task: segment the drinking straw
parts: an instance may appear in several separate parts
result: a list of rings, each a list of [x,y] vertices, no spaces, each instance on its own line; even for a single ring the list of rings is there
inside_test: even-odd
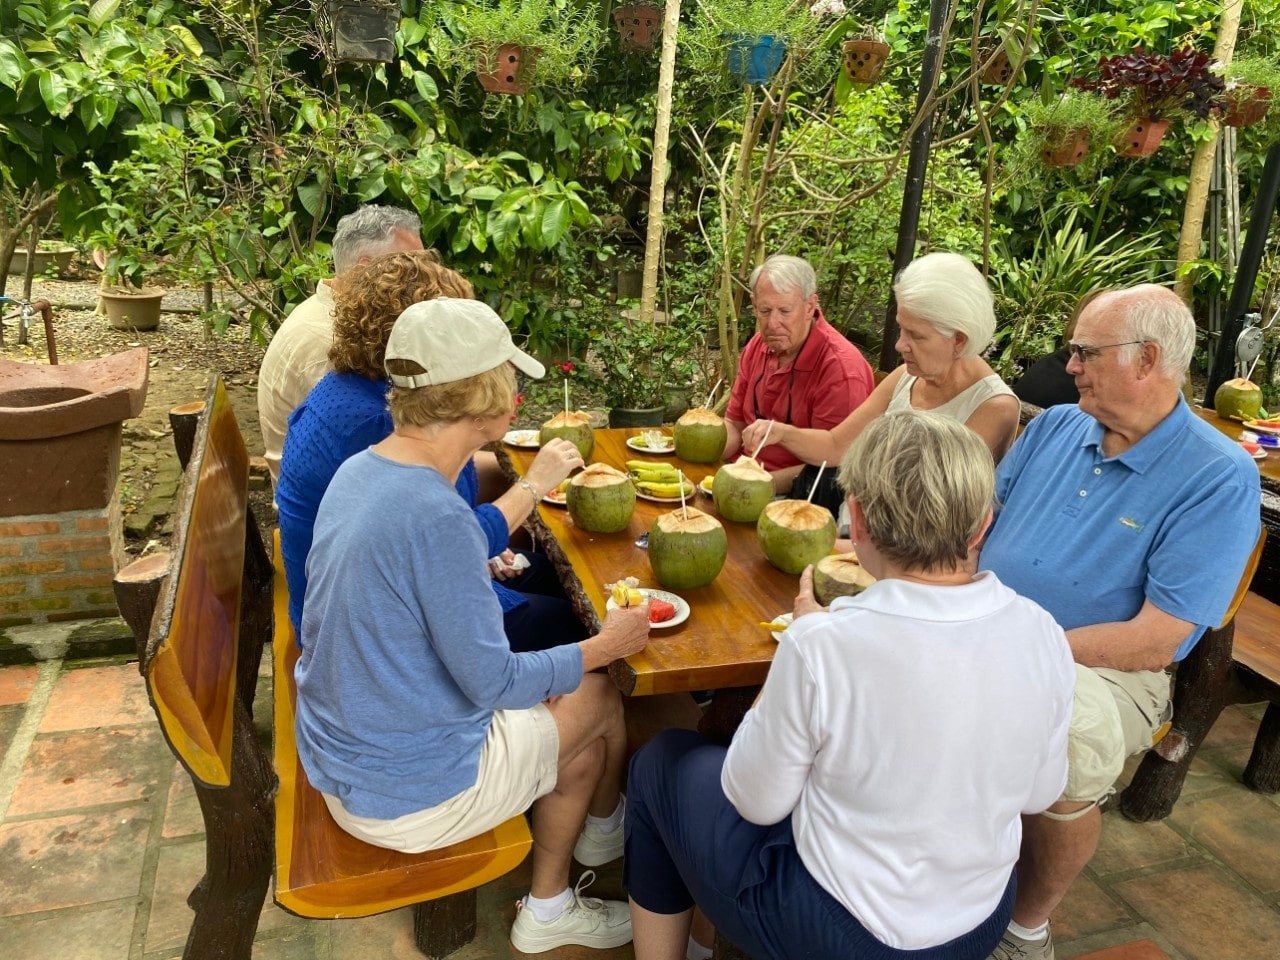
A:
[[[806,502],[811,503],[821,477],[823,471],[827,465],[827,461],[825,459],[820,466],[815,477],[815,479],[808,496]]]
[[[680,487],[680,496],[683,518],[686,522],[688,520],[687,511],[687,506],[684,487],[685,479],[683,471],[678,469],[678,480]]]
[[[704,405],[704,407],[710,409],[715,395],[717,391],[723,382],[723,378],[720,378],[712,388]]]
[[[566,377],[563,382],[564,388],[564,409],[566,420],[567,421],[569,410],[569,385]]]
[[[760,444],[756,448],[750,456],[750,459],[757,460],[758,463],[757,453],[767,445],[768,438],[775,421],[770,420]]]

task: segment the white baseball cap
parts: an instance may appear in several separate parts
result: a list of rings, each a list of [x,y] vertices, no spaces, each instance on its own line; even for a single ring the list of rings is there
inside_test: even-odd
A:
[[[542,364],[516,346],[505,323],[487,304],[479,300],[442,297],[412,304],[399,315],[392,329],[385,353],[386,361],[405,360],[417,363],[426,372],[416,375],[388,374],[396,387],[417,388],[459,381],[483,373],[509,361],[522,372],[534,378],[542,378],[546,371]]]

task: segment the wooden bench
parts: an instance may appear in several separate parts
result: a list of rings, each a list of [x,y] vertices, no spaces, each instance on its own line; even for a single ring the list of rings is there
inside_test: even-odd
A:
[[[404,855],[366,845],[339,830],[298,764],[293,737],[294,688],[292,666],[297,653],[287,618],[287,595],[277,590],[277,603],[275,736],[280,785],[252,727],[252,706],[263,647],[272,630],[272,567],[247,502],[248,455],[222,384],[216,377],[204,402],[177,408],[170,415],[185,476],[176,511],[173,550],[137,561],[117,574],[115,585],[121,609],[138,642],[141,671],[165,738],[195,785],[206,829],[206,871],[187,901],[195,913],[183,957],[248,959],[274,865],[279,904],[300,916],[332,918],[362,916],[416,903],[415,940],[427,956],[442,957],[471,939],[475,930],[475,887],[517,866],[528,852],[532,840],[521,816],[467,843],[421,855]]]
[[[1222,626],[1207,632],[1177,669],[1174,683],[1172,728],[1143,758],[1129,786],[1121,793],[1119,808],[1128,819],[1143,821],[1161,819],[1169,815],[1179,796],[1186,773],[1198,749],[1222,710],[1232,704],[1269,701],[1243,780],[1250,788],[1271,794],[1280,789],[1280,607],[1248,589],[1262,553],[1267,534],[1264,527]]]

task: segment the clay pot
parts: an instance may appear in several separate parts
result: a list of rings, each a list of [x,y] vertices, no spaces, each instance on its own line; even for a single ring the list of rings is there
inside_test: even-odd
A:
[[[1254,87],[1251,95],[1243,95],[1232,100],[1223,118],[1223,125],[1234,127],[1248,126],[1261,121],[1266,115],[1269,107],[1271,95],[1267,87]]]
[[[147,331],[154,330],[159,326],[162,300],[165,291],[152,288],[144,288],[132,292],[107,288],[99,291],[105,313],[112,328],[119,330]]]
[[[981,82],[985,84],[1004,86],[1013,78],[1013,68],[1004,49],[1000,49],[983,71],[980,77]],[[980,62],[985,62],[992,53],[990,49],[980,52]]]
[[[1051,166],[1074,166],[1080,163],[1087,154],[1090,143],[1090,131],[1085,128],[1079,128],[1070,132],[1057,147],[1047,145],[1041,152],[1042,159],[1045,164]]]
[[[782,38],[770,35],[756,36],[745,34],[734,34],[727,50],[727,66],[730,74],[739,84],[766,85],[774,77],[781,65],[786,53],[785,42]]]
[[[620,45],[623,50],[642,51],[649,51],[653,49],[661,27],[662,11],[657,7],[647,4],[627,4],[616,7],[612,14],[620,36]]]
[[[529,86],[528,79],[541,51],[536,47],[526,48],[516,44],[502,44],[492,54],[482,53],[478,58],[476,72],[482,87],[488,92],[512,95],[521,95],[527,92]],[[492,70],[486,70],[491,65]]]
[[[858,83],[873,83],[878,80],[891,49],[888,44],[877,40],[862,38],[844,41],[843,46],[842,67],[851,82]]]
[[[1119,155],[1127,157],[1147,157],[1157,150],[1170,123],[1169,119],[1138,118],[1133,125],[1118,138],[1117,145]]]

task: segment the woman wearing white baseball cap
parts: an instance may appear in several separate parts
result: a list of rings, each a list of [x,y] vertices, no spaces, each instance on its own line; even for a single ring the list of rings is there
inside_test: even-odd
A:
[[[623,807],[619,791],[626,743],[620,697],[605,675],[590,672],[643,648],[648,638],[648,606],[611,612],[597,636],[544,651],[512,653],[504,635],[501,610],[488,582],[484,539],[473,513],[452,484],[478,448],[503,436],[514,413],[515,368],[537,377],[543,366],[515,346],[503,321],[481,301],[440,298],[410,306],[397,319],[386,348],[394,434],[341,465],[318,512],[310,557],[302,655],[298,665],[297,739],[301,760],[340,826],[367,842],[413,852],[443,847],[477,835],[532,806],[533,845],[531,893],[522,901],[510,936],[517,949],[531,954],[570,944],[607,948],[630,942],[627,904],[578,896],[591,873],[569,888],[570,859],[601,864],[621,854]]]

